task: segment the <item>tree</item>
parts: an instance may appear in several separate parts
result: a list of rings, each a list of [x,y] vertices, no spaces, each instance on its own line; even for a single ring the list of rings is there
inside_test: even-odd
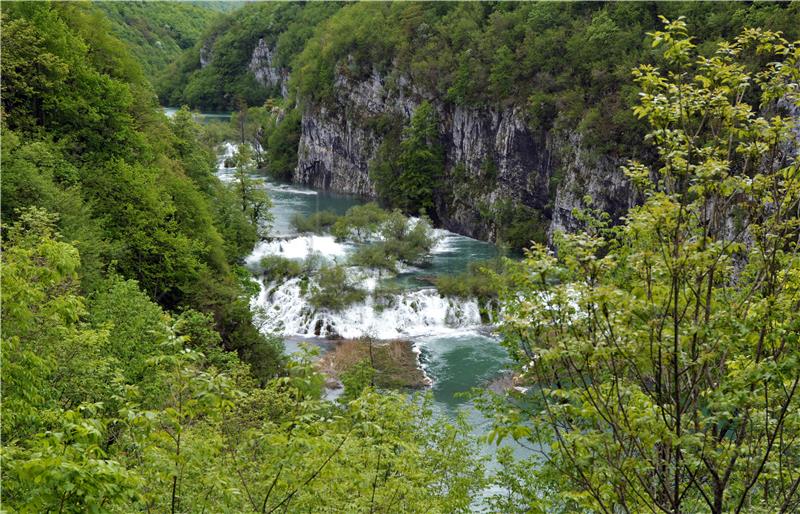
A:
[[[394,149],[393,138],[389,135],[379,151],[377,159],[372,163],[371,174],[379,194],[393,205],[409,213],[429,212],[433,210],[433,193],[440,184],[444,163],[444,153],[439,137],[437,115],[429,102],[424,101],[415,110],[409,124],[403,131],[402,140],[399,145],[399,151]]]
[[[547,512],[795,512],[800,506],[800,322],[800,246],[800,171],[797,160],[796,120],[789,114],[800,105],[800,50],[776,33],[749,28],[731,42],[722,42],[710,58],[698,54],[681,18],[652,35],[653,45],[663,52],[664,67],[640,66],[633,74],[642,91],[635,113],[652,126],[647,138],[655,144],[659,160],[656,167],[633,161],[624,171],[645,197],[644,203],[630,211],[621,227],[607,228],[607,217],[586,213],[587,232],[558,237],[556,256],[537,244],[511,272],[502,295],[507,310],[502,329],[505,344],[520,363],[520,381],[530,388],[505,400],[494,398],[495,437],[512,436],[538,444],[535,492],[527,486],[516,491],[528,502],[546,501]]]
[[[515,62],[514,55],[506,45],[502,45],[497,50],[495,54],[489,77],[489,82],[494,96],[501,99],[510,96],[513,90]]]
[[[259,232],[263,234],[268,230],[272,217],[269,211],[272,202],[263,186],[263,181],[251,177],[255,171],[252,159],[252,151],[248,145],[243,144],[238,147],[234,160],[236,165],[233,187],[239,199],[242,212],[247,214],[253,225],[259,228]]]
[[[240,145],[244,145],[247,143],[246,132],[248,121],[248,107],[247,102],[243,97],[239,96],[236,100],[237,111],[235,115],[235,122],[237,126],[240,139]]]

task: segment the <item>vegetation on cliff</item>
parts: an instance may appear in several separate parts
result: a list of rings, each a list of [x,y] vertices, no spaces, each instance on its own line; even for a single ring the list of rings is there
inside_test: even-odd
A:
[[[601,158],[614,162],[627,156],[654,157],[639,136],[646,128],[630,111],[637,99],[637,89],[628,71],[640,62],[659,63],[660,54],[651,50],[648,32],[659,26],[658,14],[673,18],[684,14],[704,49],[750,25],[783,31],[790,39],[800,36],[800,9],[796,3],[652,3],[427,3],[395,2],[301,7],[297,5],[251,6],[242,11],[197,46],[223,46],[219,34],[226,38],[224,46],[238,49],[235,62],[225,57],[215,69],[213,62],[201,70],[195,55],[186,70],[175,70],[161,101],[184,102],[203,108],[237,107],[237,94],[258,107],[269,97],[285,93],[286,121],[262,124],[263,132],[281,132],[284,137],[270,141],[276,173],[288,179],[296,166],[301,112],[311,121],[346,111],[352,125],[362,128],[378,143],[376,155],[358,155],[370,159],[370,179],[380,201],[414,214],[422,205],[436,222],[447,221],[518,249],[547,240],[547,228],[556,217],[556,194],[570,164],[554,156],[560,149],[546,147],[554,136],[581,146],[581,166],[588,167]],[[465,162],[447,162],[451,155],[436,130],[428,132],[423,143],[414,135],[421,119],[453,112],[458,107],[477,113],[502,113],[511,108],[530,135],[530,145],[555,165],[528,170],[533,181],[537,172],[552,174],[536,192],[512,193],[498,181],[499,157],[490,149],[480,170],[466,170]],[[254,81],[249,57],[261,37],[273,52],[273,72],[289,78],[288,90],[249,86],[238,92],[236,84]],[[369,90],[376,79],[389,97],[396,93],[398,104],[381,113],[360,112],[351,99]],[[569,211],[585,192],[581,178],[571,187],[577,190],[577,200],[567,203]],[[432,122],[440,130],[453,120],[446,117]],[[208,98],[190,93],[212,91]],[[408,100],[417,108],[408,111]]]
[[[123,1],[101,1],[93,4],[104,12],[110,24],[111,33],[128,45],[131,53],[137,60],[148,77],[157,77],[186,50],[193,47],[201,38],[213,20],[220,15],[219,11],[210,9],[212,2],[152,2],[148,3]],[[95,25],[96,31],[108,31],[107,24]]]
[[[279,45],[273,58],[292,72],[302,106],[329,103],[336,74],[355,79],[377,71],[392,81],[405,77],[430,94],[459,105],[525,104],[533,128],[578,127],[599,151],[640,156],[623,170],[645,199],[616,226],[601,212],[578,213],[588,230],[555,237],[555,251],[534,244],[522,262],[506,260],[439,283],[453,294],[479,294],[502,302],[500,330],[517,368],[514,391],[479,399],[492,423],[491,442],[511,437],[535,449],[531,460],[518,460],[500,448],[494,489],[488,490],[482,460],[463,418],[437,419],[427,399],[374,390],[378,378],[397,383],[400,368],[380,378],[358,350],[341,376],[346,389],[339,403],[322,400],[323,382],[307,351],[287,360],[278,340],[257,331],[248,301],[257,291],[242,261],[267,228],[268,199],[250,176],[250,160],[240,153],[236,178],[230,186],[218,181],[209,137],[185,109],[166,119],[140,66],[109,29],[101,10],[88,3],[27,3],[2,6],[2,417],[2,499],[4,508],[22,512],[289,512],[293,511],[468,512],[482,493],[489,509],[502,512],[796,512],[800,506],[800,175],[797,159],[800,76],[800,45],[766,29],[747,29],[730,42],[707,43],[745,24],[782,28],[794,39],[798,4],[667,4],[663,12],[691,14],[704,44],[689,38],[685,20],[665,21],[665,30],[644,34],[656,22],[651,4],[274,4],[246,7],[241,18],[224,18],[211,31],[215,64],[197,69],[198,45],[179,63],[170,95],[227,106],[236,95],[264,110],[262,120],[279,125],[289,114],[260,104],[271,91],[255,88],[242,73],[258,38]],[[296,224],[381,245],[366,261],[415,260],[433,244],[428,224],[366,204],[336,219],[326,214]],[[431,108],[418,109],[395,150],[404,167],[385,179],[387,195],[409,212],[430,206],[439,157]],[[328,266],[312,294],[334,309],[363,295],[340,267]],[[268,259],[264,265],[270,276],[297,276],[320,263]],[[482,284],[502,271],[498,293]],[[522,223],[529,214],[509,212],[509,219]],[[657,55],[639,53],[643,43],[653,45]],[[265,19],[282,30],[265,32]],[[649,127],[644,138],[630,128]]]

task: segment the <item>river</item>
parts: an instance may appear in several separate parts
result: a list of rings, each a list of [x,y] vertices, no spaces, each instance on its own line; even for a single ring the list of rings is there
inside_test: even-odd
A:
[[[444,274],[455,274],[466,270],[471,262],[488,259],[498,255],[494,245],[442,230],[436,229],[438,241],[433,250],[430,265],[423,268],[406,267],[397,275],[388,279],[401,290],[388,308],[375,309],[369,299],[336,313],[312,311],[291,281],[265,288],[254,304],[270,313],[264,321],[265,330],[281,333],[285,337],[287,352],[295,351],[299,341],[324,343],[325,339],[316,335],[320,326],[331,326],[338,335],[347,338],[370,336],[380,339],[410,339],[419,350],[424,369],[433,382],[431,390],[438,407],[452,414],[469,402],[456,394],[485,384],[509,366],[509,359],[490,326],[482,323],[477,301],[441,297],[424,277]],[[367,202],[362,198],[309,189],[293,184],[283,184],[261,177],[271,197],[273,221],[270,233],[275,239],[257,245],[245,262],[256,271],[260,258],[269,255],[281,255],[291,258],[303,258],[315,251],[333,261],[344,262],[356,246],[350,244],[336,242],[332,236],[298,235],[291,224],[292,216],[299,213],[305,215],[324,210],[343,214],[348,208]],[[220,158],[219,177],[229,181],[233,170],[224,167],[225,155]],[[376,279],[367,273],[364,278],[366,289],[374,289]],[[234,148],[228,144],[225,153],[229,156]]]
[[[438,241],[433,249],[430,264],[423,269],[408,267],[396,275],[383,280],[366,271],[363,278],[365,288],[372,291],[381,281],[390,281],[395,287],[395,298],[388,306],[377,309],[370,297],[339,312],[315,312],[302,293],[297,278],[276,284],[261,284],[261,292],[252,304],[254,309],[268,313],[259,320],[264,331],[282,334],[287,354],[298,351],[300,342],[315,344],[325,351],[330,345],[326,338],[316,335],[328,327],[339,336],[347,338],[370,336],[379,339],[403,339],[413,342],[425,373],[431,381],[431,390],[434,411],[449,418],[463,412],[474,436],[484,436],[490,428],[490,423],[462,393],[484,386],[508,369],[511,361],[491,326],[482,322],[477,301],[441,297],[424,277],[433,275],[456,274],[466,270],[471,262],[496,257],[498,250],[494,245],[435,228]],[[259,175],[272,201],[271,241],[259,242],[245,261],[258,280],[259,261],[268,254],[300,259],[315,251],[330,261],[343,263],[355,248],[354,244],[337,242],[332,236],[299,235],[290,221],[295,214],[307,215],[324,210],[342,214],[350,207],[368,202],[363,198],[310,189],[294,184],[280,183]],[[224,166],[235,150],[234,145],[226,144],[219,158],[218,177],[224,181],[230,181],[234,170]],[[496,469],[496,447],[483,443],[480,447],[490,471]],[[503,446],[510,446],[519,458],[529,453],[512,441],[504,441]],[[483,496],[498,490],[491,486],[476,501],[475,510],[484,510]],[[341,390],[329,391],[328,396],[333,399]]]

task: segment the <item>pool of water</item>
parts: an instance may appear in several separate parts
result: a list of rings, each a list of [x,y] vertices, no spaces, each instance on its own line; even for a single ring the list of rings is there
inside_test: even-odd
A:
[[[233,113],[227,112],[194,112],[195,119],[201,123],[207,123],[211,121],[230,121]],[[172,117],[180,109],[177,107],[162,107],[163,111],[168,117]]]

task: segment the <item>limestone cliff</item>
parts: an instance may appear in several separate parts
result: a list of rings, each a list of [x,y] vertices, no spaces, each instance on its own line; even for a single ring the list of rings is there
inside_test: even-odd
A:
[[[374,196],[375,188],[369,176],[369,166],[381,142],[380,132],[375,128],[374,120],[384,115],[405,124],[420,101],[428,100],[438,111],[440,137],[446,153],[445,185],[437,194],[435,216],[445,228],[481,239],[495,239],[501,210],[529,208],[540,215],[546,231],[579,229],[572,213],[574,208],[582,207],[585,195],[591,196],[595,207],[619,215],[636,200],[619,169],[619,162],[607,157],[594,158],[576,133],[534,131],[528,127],[522,109],[517,106],[478,109],[452,105],[434,98],[415,88],[404,79],[388,80],[375,71],[366,80],[352,81],[340,75],[336,80],[335,99],[332,105],[306,105],[303,114],[295,181],[314,187],[340,192]]]
[[[274,49],[270,48],[262,37],[253,51],[251,59],[248,67],[249,71],[253,73],[257,82],[266,87],[279,87],[283,97],[287,96],[287,87],[289,75],[287,69],[279,68],[274,64]]]

